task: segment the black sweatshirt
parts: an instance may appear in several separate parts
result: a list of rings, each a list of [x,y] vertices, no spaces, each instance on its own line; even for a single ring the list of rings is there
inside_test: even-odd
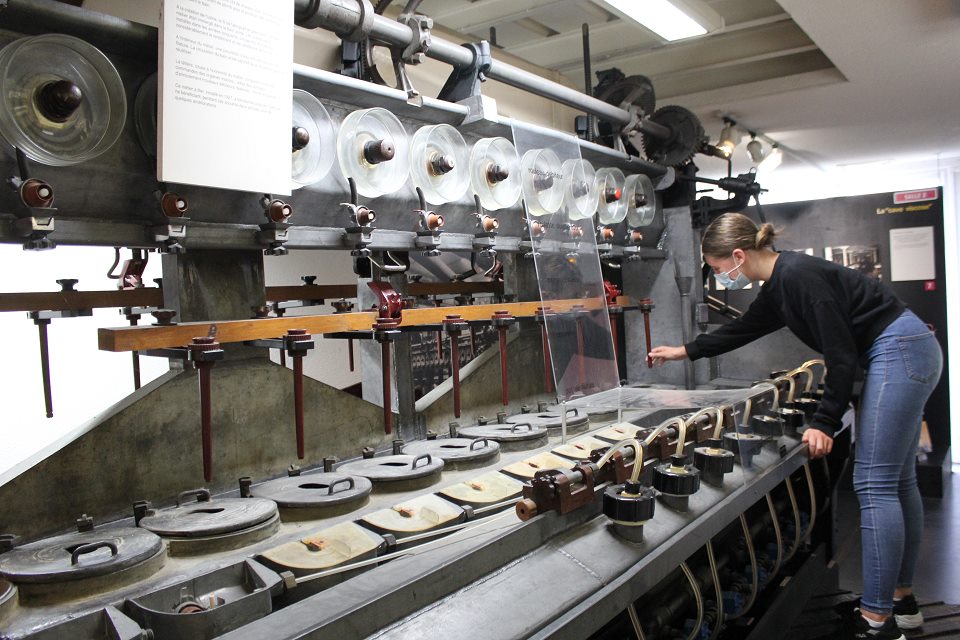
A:
[[[708,334],[702,334],[685,346],[690,360],[718,355],[731,351],[785,326],[809,347],[823,354],[827,369],[824,394],[810,425],[832,436],[841,425],[841,418],[849,402],[858,360],[867,353],[874,341],[890,323],[903,313],[905,306],[890,290],[878,281],[852,269],[798,252],[781,252],[775,264],[772,275],[743,316]]]

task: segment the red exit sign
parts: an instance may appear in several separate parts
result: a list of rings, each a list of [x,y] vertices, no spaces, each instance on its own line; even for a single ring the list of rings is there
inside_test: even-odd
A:
[[[937,199],[939,194],[937,189],[926,189],[922,190],[918,190],[899,192],[895,192],[893,195],[894,204],[905,204],[917,202],[928,201]]]

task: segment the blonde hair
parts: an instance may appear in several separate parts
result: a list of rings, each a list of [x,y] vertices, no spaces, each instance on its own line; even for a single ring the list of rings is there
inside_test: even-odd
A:
[[[764,223],[759,227],[748,217],[739,213],[728,213],[720,216],[716,219],[706,228],[701,245],[702,255],[720,258],[726,257],[732,254],[735,249],[749,250],[754,249],[758,250],[771,246],[777,233],[773,225],[769,223]]]

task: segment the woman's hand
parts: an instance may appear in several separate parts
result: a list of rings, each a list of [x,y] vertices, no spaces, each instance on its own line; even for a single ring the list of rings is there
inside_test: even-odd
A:
[[[810,458],[813,459],[819,458],[829,454],[832,449],[833,439],[820,430],[810,427],[803,433],[802,441],[807,444]]]
[[[686,359],[688,355],[684,346],[675,347],[667,346],[659,346],[652,349],[648,355],[655,366],[661,366],[665,361]]]

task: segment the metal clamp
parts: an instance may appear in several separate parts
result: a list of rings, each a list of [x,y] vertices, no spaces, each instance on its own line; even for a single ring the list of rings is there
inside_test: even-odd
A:
[[[426,53],[431,44],[431,31],[434,23],[432,18],[417,14],[400,14],[396,21],[410,28],[413,35],[410,43],[403,49],[399,51],[399,56],[403,63],[415,65],[420,64],[425,61]]]

